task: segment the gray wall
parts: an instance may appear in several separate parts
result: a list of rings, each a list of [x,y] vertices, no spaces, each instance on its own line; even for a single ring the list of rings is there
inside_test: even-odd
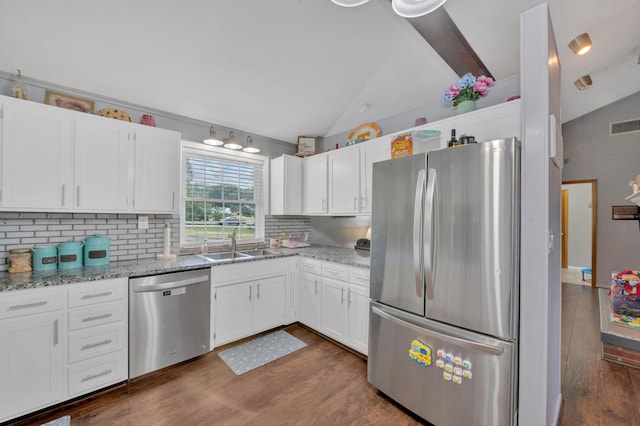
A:
[[[592,244],[591,240],[592,230],[592,226],[591,183],[575,183],[577,184],[562,185],[562,189],[568,190],[568,214],[569,220],[568,233],[568,267],[580,269],[591,267],[591,250]]]
[[[450,104],[446,104],[440,99],[425,99],[425,106],[393,116],[375,121],[381,131],[381,135],[385,135],[414,127],[416,118],[423,117],[427,118],[428,122],[440,120],[455,115],[455,108]],[[506,102],[508,98],[520,95],[520,77],[517,75],[497,81],[493,86],[488,89],[488,96],[479,99],[476,103],[478,109]],[[316,148],[316,152],[321,152],[325,149],[334,150],[337,143],[341,147],[345,147],[350,131],[346,131],[320,140]],[[354,123],[354,128],[358,125],[362,123]],[[444,93],[444,86],[442,92]]]
[[[627,183],[640,173],[640,132],[611,136],[609,132],[609,123],[640,118],[640,91],[628,97],[564,124],[563,131],[565,166],[563,172],[563,181],[591,179],[597,179],[597,205],[596,273],[595,282],[598,287],[609,287],[612,272],[630,268],[640,269],[640,233],[638,221],[612,221],[610,208],[614,205],[632,205],[624,198],[633,192]]]

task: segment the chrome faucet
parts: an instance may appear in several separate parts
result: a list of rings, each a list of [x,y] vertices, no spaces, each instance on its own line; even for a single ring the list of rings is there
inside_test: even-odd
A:
[[[230,239],[231,237],[231,251],[232,255],[235,254],[236,250],[236,240],[238,229],[239,228],[235,228],[228,236]]]

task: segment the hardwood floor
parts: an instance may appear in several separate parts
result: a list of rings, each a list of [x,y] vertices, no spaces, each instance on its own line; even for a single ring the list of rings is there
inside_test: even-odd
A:
[[[563,404],[558,424],[562,426],[582,425],[623,426],[640,425],[640,370],[603,360],[601,356],[599,312],[598,289],[580,285],[563,283],[562,296],[562,337],[561,360]]]
[[[249,424],[270,425],[416,425],[425,423],[383,396],[366,381],[366,361],[297,324],[284,328],[309,345],[292,354],[238,377],[216,355],[224,347],[190,362],[172,367],[90,397],[14,422],[18,426],[37,425],[64,415],[72,415],[72,426],[91,425],[237,425]],[[600,349],[597,289],[573,284],[563,284],[562,341],[562,391],[564,399],[559,421],[560,426],[587,425],[640,425],[640,370],[601,360]]]

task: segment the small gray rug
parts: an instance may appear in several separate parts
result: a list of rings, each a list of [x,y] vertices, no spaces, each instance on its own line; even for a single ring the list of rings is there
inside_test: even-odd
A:
[[[53,420],[42,425],[43,426],[69,426],[70,424],[71,416],[67,415],[57,419]]]
[[[223,351],[218,354],[219,356],[236,375],[240,375],[291,353],[306,346],[306,344],[283,330],[281,330]]]

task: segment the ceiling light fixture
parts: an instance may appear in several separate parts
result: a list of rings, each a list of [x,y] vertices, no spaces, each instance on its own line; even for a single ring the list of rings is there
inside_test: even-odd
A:
[[[392,0],[392,9],[399,15],[406,18],[415,18],[429,14],[444,4],[447,0]]]
[[[260,149],[256,147],[251,136],[248,136],[247,139],[247,144],[242,150],[245,152],[252,153],[256,153],[260,152]]]
[[[224,142],[218,138],[215,130],[213,126],[211,127],[210,128],[209,137],[203,140],[203,143],[208,145],[215,146],[221,146],[225,143]]]
[[[574,82],[575,86],[580,90],[584,90],[592,85],[592,80],[590,76],[586,75],[579,78],[579,79]]]
[[[392,9],[399,15],[406,18],[414,18],[422,16],[432,12],[444,4],[447,0],[392,0]],[[330,0],[334,3],[340,6],[347,7],[352,7],[359,6],[367,2],[369,0]]]
[[[569,46],[574,53],[578,55],[583,55],[587,53],[592,48],[592,43],[588,33],[584,33],[571,40]]]
[[[224,144],[224,148],[235,150],[239,150],[243,148],[243,146],[242,145],[238,143],[237,139],[233,131],[229,131],[229,136],[226,140]]]
[[[359,6],[369,1],[370,0],[332,0],[332,2],[340,6],[347,7],[352,7]]]

